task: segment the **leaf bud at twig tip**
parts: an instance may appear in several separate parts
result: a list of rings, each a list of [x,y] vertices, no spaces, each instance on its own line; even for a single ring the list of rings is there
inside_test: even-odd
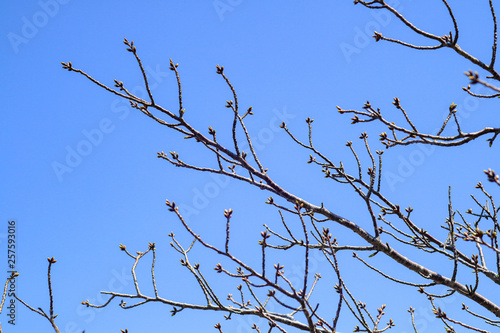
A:
[[[120,250],[125,251],[126,250],[126,246],[122,244],[119,245]]]
[[[371,37],[374,37],[376,42],[378,42],[381,38],[382,40],[382,34],[375,31],[374,30],[374,35]]]
[[[224,215],[226,218],[230,218],[232,216],[233,210],[231,209],[227,209],[229,210],[224,210]]]
[[[179,65],[177,62],[174,66],[173,60],[171,58],[170,60],[170,64],[169,69],[173,71],[177,70],[176,69]]]
[[[449,108],[449,111],[452,112],[456,112],[457,104],[453,103],[452,103]]]
[[[400,102],[398,97],[395,97],[393,103],[393,105],[397,106],[395,107],[399,109],[400,107]]]
[[[63,69],[67,69],[69,71],[73,70],[72,69],[72,64],[70,60],[68,63],[61,62],[62,66],[63,64]]]
[[[48,262],[51,264],[55,263],[57,260],[56,261],[54,257],[50,257],[52,258],[47,258]]]
[[[500,175],[496,174],[495,171],[489,168],[488,170],[484,170],[484,172],[487,176],[488,177],[488,181],[493,182],[494,182],[500,185]],[[480,181],[478,184],[478,187],[482,188],[482,185]],[[491,142],[490,145],[491,147]]]
[[[470,84],[476,84],[478,82],[479,78],[479,76],[477,72],[474,72],[473,74],[472,70],[467,71],[469,72],[464,72],[464,73],[468,78],[471,81]]]

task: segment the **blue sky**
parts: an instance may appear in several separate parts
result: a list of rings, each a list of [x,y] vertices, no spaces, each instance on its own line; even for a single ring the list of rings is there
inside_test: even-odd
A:
[[[320,170],[306,163],[309,153],[298,148],[276,125],[284,121],[301,139],[307,136],[306,117],[314,118],[316,146],[335,161],[343,161],[347,167],[356,167],[344,142],[350,139],[361,153],[360,132],[368,132],[372,149],[383,149],[377,138],[383,128],[375,124],[350,125],[349,116],[337,114],[335,106],[360,109],[366,100],[401,121],[391,103],[396,95],[421,129],[434,130],[446,116],[449,104],[456,103],[466,131],[493,125],[494,101],[471,99],[460,89],[468,83],[463,71],[475,68],[449,50],[420,52],[385,43],[375,43],[371,36],[373,30],[415,43],[424,42],[393,18],[344,1],[289,2],[254,2],[239,0],[149,2],[145,5],[134,1],[88,3],[66,0],[6,2],[0,15],[1,67],[4,78],[2,94],[0,236],[6,253],[7,220],[16,220],[17,262],[17,294],[33,306],[47,309],[46,257],[55,257],[58,261],[53,267],[54,298],[58,324],[62,332],[116,332],[127,327],[130,332],[193,332],[214,330],[211,325],[224,320],[221,314],[185,311],[171,318],[170,307],[155,304],[124,311],[115,304],[102,310],[84,309],[79,302],[89,299],[99,303],[101,290],[134,291],[128,273],[133,262],[117,248],[121,242],[132,252],[145,250],[149,242],[156,242],[158,251],[157,276],[162,278],[160,293],[175,300],[204,301],[192,278],[179,264],[179,255],[170,248],[168,235],[172,230],[185,245],[191,241],[173,215],[164,206],[165,199],[173,200],[188,211],[191,225],[215,245],[224,245],[224,209],[234,208],[233,228],[235,251],[248,261],[260,253],[257,244],[263,223],[279,226],[278,212],[263,204],[268,194],[240,183],[177,168],[156,158],[156,151],[178,151],[185,160],[202,163],[203,151],[130,108],[127,104],[75,74],[61,69],[60,61],[69,62],[110,86],[116,78],[138,94],[143,94],[142,78],[132,55],[124,50],[123,39],[133,40],[151,81],[156,101],[168,109],[176,110],[176,81],[168,66],[170,57],[178,64],[183,85],[186,119],[201,130],[213,126],[223,138],[228,138],[231,115],[224,105],[232,95],[214,69],[219,63],[236,88],[242,108],[252,106],[255,114],[248,122],[264,165],[284,188],[316,204],[324,201],[330,210],[366,227],[370,223],[362,204],[351,189],[324,181]],[[384,154],[385,175],[382,183],[387,197],[404,207],[411,205],[420,224],[438,233],[447,213],[447,190],[451,184],[455,208],[464,211],[473,205],[469,197],[478,181],[486,182],[482,170],[499,165],[498,150],[480,139],[464,147],[446,149],[414,146],[391,149]],[[387,316],[396,320],[396,332],[409,332],[407,307],[417,307],[422,332],[443,326],[425,311],[429,303],[412,288],[395,287],[392,294],[368,287],[365,280],[377,278],[344,253],[340,259],[353,292],[373,309],[388,303]],[[491,23],[486,19],[478,25],[467,17],[488,17],[487,5],[454,4],[461,29],[461,47],[486,60],[491,49]],[[442,5],[429,1],[398,1],[391,3],[429,32],[445,35],[453,28]],[[18,304],[15,327],[6,323],[5,309],[0,319],[6,332],[51,332],[49,323]],[[222,296],[234,292],[239,281],[221,280],[211,269],[220,260],[196,246],[191,261],[200,262]],[[256,318],[236,318],[222,325],[226,331],[247,332]],[[334,278],[321,280],[325,303],[333,296]],[[412,276],[384,260],[378,261],[385,269],[405,277]],[[331,225],[339,240],[356,241],[348,232]],[[351,331],[355,322],[346,314],[338,330]],[[141,276],[148,291],[148,264],[143,263]],[[462,300],[458,298],[448,306],[460,310]],[[290,266],[300,267],[300,259],[290,258]],[[327,270],[320,256],[316,264]],[[391,285],[381,280],[380,288]],[[442,265],[431,260],[429,265]]]

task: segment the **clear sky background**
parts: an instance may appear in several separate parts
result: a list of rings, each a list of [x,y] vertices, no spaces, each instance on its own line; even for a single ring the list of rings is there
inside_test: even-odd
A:
[[[119,309],[117,301],[100,311],[81,307],[80,301],[103,303],[100,290],[134,292],[129,273],[133,261],[118,249],[121,242],[132,252],[146,250],[149,242],[155,242],[158,250],[157,276],[160,295],[174,300],[203,303],[203,296],[194,280],[179,263],[180,255],[169,246],[172,230],[186,246],[191,240],[163,202],[173,200],[186,211],[192,227],[214,245],[224,246],[224,209],[235,209],[231,242],[235,252],[243,259],[258,265],[260,231],[264,222],[281,230],[278,212],[264,203],[269,194],[237,182],[177,168],[155,157],[158,151],[177,151],[184,160],[205,165],[203,150],[130,108],[126,103],[76,74],[61,69],[60,61],[69,62],[106,84],[113,85],[113,78],[124,82],[130,90],[144,97],[142,78],[132,54],[125,51],[124,37],[134,42],[146,68],[158,103],[171,110],[177,109],[175,76],[168,70],[169,58],[178,64],[183,85],[186,119],[203,132],[212,125],[222,140],[230,139],[231,112],[223,106],[233,97],[214,67],[220,63],[238,92],[242,110],[252,105],[255,114],[247,122],[264,165],[284,188],[316,204],[323,202],[330,210],[371,229],[362,201],[349,188],[328,182],[317,167],[307,164],[309,153],[296,146],[276,125],[284,121],[299,138],[307,138],[306,117],[314,118],[314,136],[318,149],[356,173],[354,161],[345,144],[349,139],[366,162],[359,133],[367,131],[372,149],[383,149],[377,135],[385,129],[375,124],[350,125],[349,116],[338,114],[335,106],[360,109],[366,100],[397,121],[402,119],[391,103],[397,96],[420,129],[430,131],[441,125],[451,103],[457,104],[464,131],[499,125],[495,101],[471,99],[461,88],[469,83],[463,72],[475,68],[449,50],[421,52],[386,43],[375,43],[371,36],[374,30],[404,40],[429,45],[387,14],[353,5],[352,1],[253,2],[244,0],[184,1],[116,1],[94,2],[44,0],[3,3],[0,14],[1,68],[3,78],[0,142],[0,228],[3,278],[7,278],[7,221],[16,220],[17,294],[31,305],[48,311],[47,257],[57,258],[52,274],[57,322],[62,332],[116,332],[127,327],[130,332],[187,332],[214,331],[213,325],[221,321],[225,332],[249,332],[253,321],[266,328],[267,324],[257,318],[236,317],[226,322],[220,313],[184,311],[170,318],[171,307],[153,303],[130,310]],[[382,186],[387,197],[402,207],[413,206],[416,223],[447,238],[439,227],[447,217],[447,186],[451,185],[455,208],[463,211],[474,206],[470,196],[477,181],[487,182],[482,170],[499,166],[497,142],[491,149],[482,138],[464,147],[446,149],[414,146],[391,149],[385,153]],[[415,306],[420,332],[431,332],[443,325],[431,315],[428,301],[413,288],[393,286],[366,270],[346,252],[339,257],[343,275],[356,298],[366,302],[371,310],[388,303],[385,320],[396,320],[395,332],[410,332],[408,307]],[[461,28],[460,46],[486,62],[490,56],[492,36],[487,3],[453,4]],[[440,1],[395,1],[391,3],[419,26],[441,36],[453,29]],[[199,262],[220,295],[236,294],[239,281],[221,278],[212,271],[219,259],[196,245],[190,261]],[[8,325],[5,308],[0,319],[5,332],[52,332],[48,321],[17,304],[16,326]],[[337,297],[332,287],[337,281],[331,273],[324,273],[317,298],[333,316]],[[373,262],[400,278],[418,281],[417,277],[378,257]],[[150,256],[139,268],[143,292],[151,294],[149,271]],[[329,226],[341,244],[361,243],[347,231],[333,225]],[[288,263],[291,277],[301,271],[302,251],[290,258],[273,260]],[[357,323],[348,312],[344,312],[338,331],[350,332]],[[451,275],[453,263],[429,261],[429,265]],[[313,261],[317,271],[328,272],[327,262],[318,255]],[[449,312],[460,311],[462,300],[459,296],[448,301]],[[463,283],[473,283],[473,275],[463,271]],[[487,183],[489,191],[498,193],[498,189]],[[410,259],[421,259],[408,251]],[[498,295],[487,295],[498,302]]]

